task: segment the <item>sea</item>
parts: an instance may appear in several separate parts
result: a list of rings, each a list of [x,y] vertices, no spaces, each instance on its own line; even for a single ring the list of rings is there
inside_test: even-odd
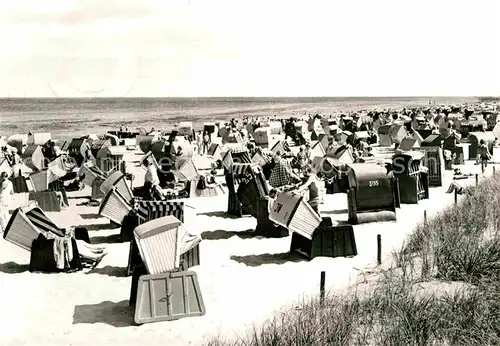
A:
[[[285,98],[257,98],[253,97],[223,98],[217,98],[10,98],[0,99],[0,135],[7,136],[32,132],[50,132],[53,139],[67,139],[90,134],[100,135],[112,130],[116,130],[122,125],[132,131],[142,127],[148,130],[152,128],[168,131],[183,121],[192,121],[195,128],[201,128],[205,122],[220,121],[258,116],[262,118],[273,117],[289,117],[307,113],[314,114],[319,113],[326,114],[347,112],[355,110],[384,109],[399,109],[405,107],[434,104],[439,105],[470,103],[477,102],[477,98],[465,97],[447,97],[389,98],[355,97],[338,98],[332,97]]]

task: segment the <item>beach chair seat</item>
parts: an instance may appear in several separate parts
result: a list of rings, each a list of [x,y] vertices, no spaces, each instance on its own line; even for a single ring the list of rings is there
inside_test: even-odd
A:
[[[257,221],[257,225],[255,230],[255,234],[261,236],[268,238],[277,238],[288,237],[289,233],[288,229],[280,225],[276,224],[269,219],[269,211],[268,207],[269,201],[268,197],[262,197],[257,199],[256,217]]]
[[[77,271],[83,269],[83,265],[80,256],[75,238],[68,239],[71,243],[71,249],[67,249],[71,252],[71,259],[68,259],[62,268],[57,265],[54,253],[54,245],[55,239],[49,239],[43,234],[39,234],[39,236],[32,242],[30,259],[29,270],[31,272],[40,272],[53,273]]]
[[[323,218],[321,225],[309,236],[293,232],[290,248],[290,252],[297,252],[311,260],[316,257],[328,257],[332,258],[339,257],[351,257],[357,255],[357,249],[352,225],[332,225],[331,218]]]
[[[43,211],[48,212],[57,212],[61,211],[61,200],[62,196],[58,195],[57,191],[44,191],[40,192],[29,192],[29,201],[36,201],[38,205]]]
[[[27,206],[17,208],[11,216],[3,235],[4,239],[30,252],[33,241],[38,238],[39,234],[44,234],[51,233],[57,236],[63,237],[65,235],[65,231],[54,224],[37,204],[32,202]]]

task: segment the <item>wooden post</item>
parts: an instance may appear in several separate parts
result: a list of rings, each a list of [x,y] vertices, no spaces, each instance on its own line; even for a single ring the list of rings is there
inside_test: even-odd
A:
[[[427,225],[427,212],[428,211],[424,210],[424,225]]]
[[[494,166],[492,166],[493,171],[493,175],[497,174],[496,173],[496,167]]]
[[[321,271],[320,278],[320,305],[322,306],[324,305],[325,289],[325,271]]]
[[[479,177],[477,173],[475,176],[476,187],[478,184],[478,178],[479,180],[478,176]]]
[[[377,264],[380,265],[381,265],[381,251],[382,249],[381,236],[379,233],[377,236]]]
[[[454,203],[457,204],[458,198],[458,192],[456,188],[455,187],[454,194]]]

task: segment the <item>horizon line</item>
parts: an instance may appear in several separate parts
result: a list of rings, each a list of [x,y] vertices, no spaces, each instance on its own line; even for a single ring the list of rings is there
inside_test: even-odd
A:
[[[136,96],[122,97],[118,96],[114,97],[111,96],[107,97],[90,97],[68,96],[61,97],[47,96],[33,96],[11,97],[0,97],[0,100],[11,100],[34,99],[45,99],[49,100],[64,99],[92,100],[115,99],[412,99],[427,98],[431,99],[442,98],[500,98],[500,96],[487,95],[467,96],[429,96],[423,95],[425,96]]]

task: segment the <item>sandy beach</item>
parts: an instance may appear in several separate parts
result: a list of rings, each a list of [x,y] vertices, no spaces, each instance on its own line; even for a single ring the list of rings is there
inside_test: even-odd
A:
[[[133,321],[134,310],[128,306],[131,278],[125,276],[129,247],[129,243],[119,243],[119,228],[113,227],[107,219],[98,215],[98,207],[77,206],[91,194],[87,186],[83,191],[70,193],[70,207],[60,213],[47,213],[60,227],[79,226],[88,227],[92,244],[105,244],[109,252],[95,270],[88,273],[39,274],[28,272],[30,253],[4,240],[0,239],[0,278],[2,317],[0,339],[1,345],[32,345],[36,344],[97,345],[200,345],[214,335],[232,336],[244,334],[252,326],[276,315],[281,309],[293,306],[305,297],[319,293],[319,271],[326,271],[326,289],[341,291],[349,290],[368,272],[376,266],[376,234],[382,235],[383,268],[389,266],[392,251],[400,248],[405,238],[423,218],[424,209],[429,217],[453,203],[453,195],[445,193],[452,179],[452,171],[447,171],[443,187],[430,189],[430,198],[422,201],[417,205],[403,205],[397,212],[397,222],[372,223],[354,226],[358,255],[352,258],[317,258],[308,262],[298,255],[289,254],[290,238],[268,239],[253,236],[256,221],[253,217],[233,218],[227,216],[227,193],[212,197],[189,199],[185,203],[195,208],[186,217],[186,225],[203,233],[200,248],[201,265],[191,268],[197,273],[207,312],[205,316],[136,326]],[[347,221],[347,203],[345,194],[326,195],[325,203],[320,207],[322,214],[338,221]],[[142,185],[144,172],[137,162],[142,157],[140,152],[129,152],[126,157],[128,171],[135,175],[134,186]],[[461,171],[478,172],[479,168],[468,161]],[[474,184],[474,177],[459,183]]]

